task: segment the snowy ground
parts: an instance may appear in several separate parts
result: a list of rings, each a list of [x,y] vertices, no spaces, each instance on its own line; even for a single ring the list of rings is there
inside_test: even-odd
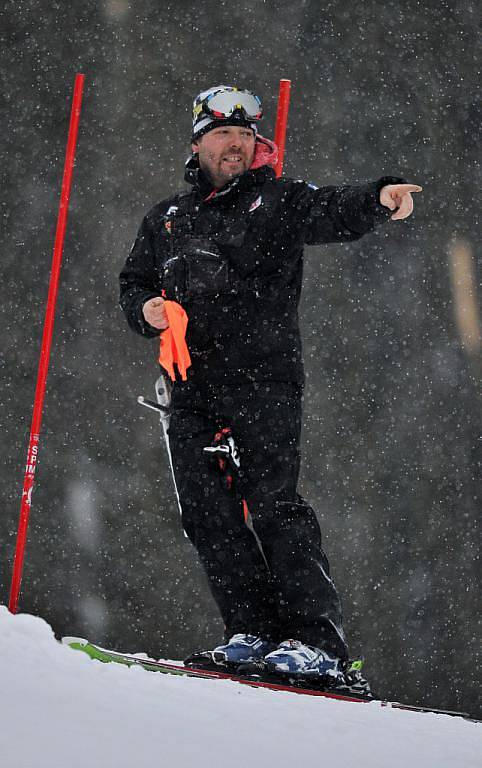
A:
[[[47,622],[29,615],[13,616],[0,605],[0,763],[3,768],[218,768],[272,768],[319,766],[343,768],[479,768],[482,764],[482,725],[447,716],[382,709],[376,704],[355,704],[249,688],[230,682],[169,676],[90,660],[87,656],[59,644]]]

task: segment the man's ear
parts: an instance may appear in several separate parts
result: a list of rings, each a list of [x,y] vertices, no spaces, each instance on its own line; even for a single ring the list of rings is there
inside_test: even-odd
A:
[[[196,142],[192,142],[191,146],[193,154],[198,153],[199,151],[199,141],[194,141]]]

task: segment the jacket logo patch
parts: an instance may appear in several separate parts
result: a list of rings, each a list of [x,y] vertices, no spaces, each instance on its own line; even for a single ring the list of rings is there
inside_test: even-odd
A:
[[[171,205],[167,211],[165,215],[164,226],[166,230],[169,234],[171,234],[172,226],[172,221],[169,219],[167,217],[173,214],[175,215],[175,214],[178,210],[178,206],[174,205]]]
[[[249,213],[250,213],[256,210],[262,203],[262,196],[260,195],[251,205],[249,209]]]

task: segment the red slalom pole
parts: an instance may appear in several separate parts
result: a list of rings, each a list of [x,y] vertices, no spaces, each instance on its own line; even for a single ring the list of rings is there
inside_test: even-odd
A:
[[[275,169],[276,175],[279,179],[282,173],[285,148],[286,138],[286,132],[290,98],[291,84],[291,80],[281,79],[279,87],[278,107],[277,112],[274,141],[278,148],[278,160]]]
[[[17,612],[22,574],[27,532],[38,452],[39,439],[54,323],[55,311],[70,195],[84,82],[84,74],[76,74],[62,184],[47,302],[34,402],[33,412],[24,481],[10,594],[9,609],[13,614]]]

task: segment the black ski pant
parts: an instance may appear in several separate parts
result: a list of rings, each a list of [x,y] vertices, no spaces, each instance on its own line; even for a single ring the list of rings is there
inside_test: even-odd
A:
[[[190,381],[174,385],[168,437],[184,530],[196,549],[207,577],[212,594],[224,621],[226,639],[239,632],[269,637],[276,642],[291,638],[325,649],[344,659],[348,657],[343,633],[340,600],[329,574],[329,565],[321,544],[320,528],[314,511],[297,493],[302,390],[298,385],[289,383],[206,384]],[[212,444],[215,433],[222,428],[230,428],[240,454],[241,472],[230,489],[224,486],[217,462],[202,450]],[[242,498],[247,502],[251,524],[246,524]]]

